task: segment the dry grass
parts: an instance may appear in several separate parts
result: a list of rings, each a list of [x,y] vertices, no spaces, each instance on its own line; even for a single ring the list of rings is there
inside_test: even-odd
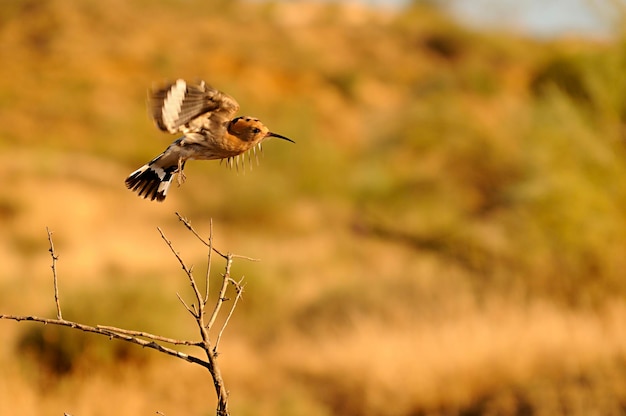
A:
[[[68,319],[149,329],[184,338],[195,332],[174,295],[187,289],[177,264],[155,230],[162,227],[188,262],[202,268],[207,253],[177,223],[174,211],[187,215],[198,230],[206,230],[213,217],[218,247],[264,260],[257,264],[234,264],[233,277],[246,275],[246,294],[225,336],[220,357],[234,415],[620,415],[626,407],[625,269],[626,229],[624,125],[626,86],[622,72],[626,53],[621,42],[598,44],[573,40],[541,43],[506,35],[468,32],[428,6],[414,6],[397,15],[332,5],[121,1],[19,0],[0,10],[0,291],[0,311],[54,315],[45,226],[52,228],[58,253],[61,297]],[[209,377],[203,371],[148,351],[120,348],[116,343],[43,328],[1,321],[0,368],[0,414],[41,415],[168,414],[211,414],[214,404]],[[147,203],[124,189],[123,178],[162,149],[170,138],[155,131],[145,111],[145,92],[152,82],[178,77],[203,78],[238,98],[244,113],[260,117],[274,130],[298,141],[296,146],[268,142],[260,166],[244,176],[213,163],[190,163],[186,183],[162,204]],[[71,368],[62,374],[32,350],[33,340],[70,358]]]

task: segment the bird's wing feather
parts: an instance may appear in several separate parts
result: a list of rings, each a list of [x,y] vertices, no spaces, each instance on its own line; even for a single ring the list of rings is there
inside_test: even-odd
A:
[[[226,128],[226,124],[231,120],[239,108],[238,103],[231,97],[207,85],[203,82],[196,85],[188,84],[185,80],[180,79],[175,82],[151,91],[149,98],[151,114],[160,130],[174,134],[179,133],[197,132],[202,129],[208,129],[210,133],[215,134],[220,130]]]

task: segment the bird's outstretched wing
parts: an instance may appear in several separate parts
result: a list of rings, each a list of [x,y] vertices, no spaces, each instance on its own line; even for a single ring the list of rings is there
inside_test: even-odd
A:
[[[238,103],[231,97],[207,85],[203,81],[198,84],[190,84],[179,78],[175,83],[170,83],[160,88],[151,91],[149,97],[149,105],[151,114],[160,130],[171,133],[182,133],[197,132],[203,129],[215,134],[220,130],[225,129],[227,124],[239,109]]]

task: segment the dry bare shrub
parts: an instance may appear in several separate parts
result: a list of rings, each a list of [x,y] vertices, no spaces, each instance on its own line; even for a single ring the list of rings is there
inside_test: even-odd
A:
[[[61,336],[60,327],[68,327],[79,331],[101,335],[139,345],[202,366],[208,370],[212,378],[217,397],[217,416],[228,416],[228,395],[218,363],[218,349],[221,338],[243,292],[242,280],[236,281],[229,275],[234,258],[255,260],[248,257],[228,253],[224,254],[213,246],[212,223],[209,236],[206,240],[197,233],[188,220],[177,213],[178,218],[197,239],[208,248],[207,269],[204,278],[204,287],[201,291],[190,267],[183,260],[160,228],[158,230],[162,238],[178,261],[186,275],[194,295],[194,303],[188,303],[177,293],[178,299],[195,320],[201,339],[197,341],[171,338],[142,331],[131,330],[100,324],[93,326],[69,320],[63,318],[58,288],[57,263],[58,259],[52,237],[52,232],[48,230],[49,251],[52,259],[52,266],[54,297],[56,309],[56,319],[43,318],[31,315],[18,315],[0,314],[0,319],[36,322],[54,326],[56,330],[48,331],[36,329],[28,333],[23,337],[18,346],[20,351],[35,356],[44,368],[44,376],[55,377],[61,376],[72,371],[87,344],[82,337],[71,337]],[[226,263],[215,305],[209,304],[209,287],[212,258],[214,253],[224,259]],[[206,356],[205,360],[168,346],[188,346],[201,348]],[[231,305],[218,325],[217,318],[226,302]],[[230,285],[235,289],[232,299],[225,296]],[[120,348],[119,358],[127,358],[126,348]],[[215,338],[210,335],[212,328]]]

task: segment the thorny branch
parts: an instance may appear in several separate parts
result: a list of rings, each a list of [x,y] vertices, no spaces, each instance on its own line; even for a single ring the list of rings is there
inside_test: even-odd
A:
[[[54,297],[56,306],[57,316],[57,320],[63,320],[62,316],[59,298],[58,291],[58,281],[57,276],[56,265],[58,258],[55,252],[52,237],[52,233],[47,226],[46,228],[49,244],[49,251],[51,255],[52,259],[52,266],[51,266],[53,274]]]
[[[30,321],[69,327],[80,330],[84,332],[90,332],[106,336],[112,339],[119,339],[139,345],[143,347],[154,349],[163,353],[209,368],[209,363],[196,357],[165,347],[153,341],[147,341],[138,337],[124,334],[125,330],[113,327],[101,328],[66,320],[52,319],[43,318],[35,316],[24,316],[1,314],[0,319],[5,319],[18,321]],[[176,344],[187,345],[197,345],[197,343],[190,341],[177,341]],[[141,335],[153,339],[158,337],[151,334]]]
[[[213,224],[212,219],[210,219],[209,232],[209,240],[207,260],[207,267],[205,275],[205,290],[204,303],[207,304],[210,291],[210,282],[209,275],[210,277],[211,264],[213,249]],[[189,225],[190,229],[192,227]]]
[[[223,325],[218,334],[215,345],[213,349],[213,353],[217,355],[217,349],[223,333],[235,309],[238,302],[242,296],[243,292],[243,286],[241,283],[243,278],[238,282],[230,278],[229,277],[229,281],[235,288],[236,292],[236,296],[232,304],[228,314],[225,320]]]
[[[187,309],[191,312],[193,316],[197,319],[203,314],[203,308],[205,303],[200,293],[192,273],[192,268],[187,266],[172,245],[171,241],[168,240],[161,229],[157,227],[161,237],[168,246],[181,265],[182,269],[186,274],[189,280],[199,305],[197,310],[192,311],[185,305]]]
[[[0,319],[19,321],[29,321],[68,327],[105,336],[111,339],[118,339],[129,342],[167,354],[201,366],[208,369],[212,377],[218,399],[217,416],[228,416],[228,392],[225,387],[217,361],[218,353],[217,348],[227,325],[243,293],[242,279],[238,282],[230,277],[232,263],[234,258],[252,261],[259,261],[255,259],[230,253],[224,254],[213,246],[213,237],[212,220],[210,224],[210,233],[208,241],[204,240],[195,230],[187,219],[176,213],[180,221],[209,249],[207,263],[207,270],[205,276],[205,292],[201,293],[193,275],[193,269],[185,263],[161,229],[157,228],[162,238],[178,261],[186,275],[193,290],[196,301],[189,306],[178,293],[177,296],[183,305],[196,321],[202,340],[194,341],[174,339],[141,331],[137,331],[102,325],[91,326],[67,320],[62,317],[58,288],[58,280],[56,266],[58,258],[54,248],[51,231],[46,227],[49,244],[49,249],[52,259],[52,266],[55,302],[57,318],[51,319],[34,316],[25,316],[5,314],[0,314]],[[226,264],[217,300],[207,323],[206,321],[206,307],[209,297],[209,279],[213,251],[226,260]],[[216,320],[223,303],[229,300],[225,297],[229,283],[233,285],[236,294],[223,324],[219,331],[213,349],[209,332]],[[162,345],[167,344],[198,347],[203,349],[207,357],[207,361]]]
[[[212,246],[212,234],[210,237],[208,242],[203,239],[193,228],[190,223],[188,219],[187,219],[177,212],[175,214],[188,230],[190,230],[204,245],[208,247],[214,252],[223,258],[227,259],[229,255],[234,259],[241,259],[256,262],[260,261],[260,259],[253,258],[236,254],[224,254]],[[212,233],[212,220],[211,222],[211,235]]]
[[[207,325],[208,328],[211,328],[214,323],[221,308],[223,302],[226,300],[225,295],[230,277],[230,270],[232,263],[232,255],[229,254],[227,257],[226,269],[223,275],[222,285],[212,314]]]
[[[128,330],[110,326],[100,325],[96,325],[96,328],[103,331],[116,332],[116,333],[136,337],[140,337],[171,344],[176,345],[195,346],[199,346],[202,344],[197,341],[193,341],[181,340],[165,337],[141,331]]]
[[[208,243],[197,233],[188,220],[184,219],[180,214],[176,213],[181,222],[204,244],[209,248],[207,271],[205,278],[205,292],[203,297],[193,277],[192,267],[188,267],[160,228],[158,230],[162,238],[178,261],[189,280],[196,298],[197,306],[193,303],[190,308],[185,301],[178,295],[180,301],[195,319],[199,329],[202,340],[202,347],[206,353],[218,398],[218,415],[228,415],[228,392],[225,387],[217,361],[217,346],[234,308],[242,293],[242,286],[229,277],[234,255],[230,253],[224,254],[213,247],[212,224]],[[209,270],[211,263],[211,255],[213,251],[226,260],[225,272],[222,276],[222,283],[216,303],[208,322],[205,321],[209,292]],[[218,335],[215,347],[211,348],[211,339],[209,333],[220,311],[222,304],[226,300],[225,296],[229,281],[235,283],[237,295],[230,311]],[[243,256],[236,257],[254,260]]]

